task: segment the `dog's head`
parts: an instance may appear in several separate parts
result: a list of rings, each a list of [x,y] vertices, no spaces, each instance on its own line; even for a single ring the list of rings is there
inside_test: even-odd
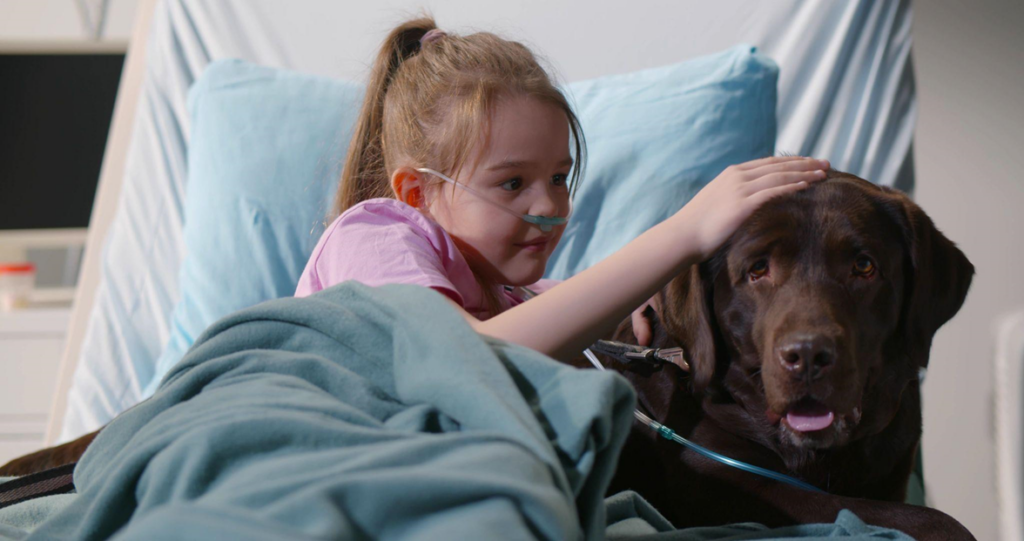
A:
[[[736,401],[760,424],[772,427],[780,444],[807,449],[832,448],[883,430],[898,411],[902,394],[927,364],[933,334],[961,308],[975,269],[962,252],[938,230],[922,210],[901,192],[877,186],[854,176],[831,171],[828,179],[803,191],[771,201],[756,212],[712,258],[676,278],[666,290],[665,325],[669,334],[681,341],[691,361],[693,391],[713,402],[717,397]]]

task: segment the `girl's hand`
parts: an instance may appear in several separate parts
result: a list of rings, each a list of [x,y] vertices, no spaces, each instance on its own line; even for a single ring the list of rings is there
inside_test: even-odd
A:
[[[717,177],[703,188],[678,214],[686,216],[686,227],[691,228],[700,260],[706,259],[759,207],[771,198],[800,190],[826,177],[826,172],[830,166],[828,161],[801,157],[784,156],[759,159],[728,167]]]
[[[660,314],[662,309],[660,297],[660,294],[656,294],[638,308],[632,312],[632,328],[639,345],[644,346],[649,345],[652,339],[652,330],[649,320],[644,316],[644,312],[649,305],[655,313]]]
[[[709,184],[689,203],[673,216],[649,229],[607,258],[536,297],[484,321],[467,316],[467,320],[477,332],[529,347],[561,360],[568,360],[616,327],[627,313],[662,288],[685,267],[707,258],[760,205],[771,197],[798,190],[825,176],[826,162],[795,157],[780,157],[754,161],[730,167]],[[649,325],[644,339],[651,341]]]

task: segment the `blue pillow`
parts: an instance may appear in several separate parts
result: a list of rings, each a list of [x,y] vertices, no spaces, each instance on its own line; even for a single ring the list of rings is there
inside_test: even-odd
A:
[[[161,380],[207,326],[226,315],[265,300],[293,295],[299,277],[324,228],[324,218],[331,208],[347,146],[363,95],[363,85],[250,64],[239,60],[213,61],[188,93],[191,119],[183,238],[187,249],[180,273],[181,297],[172,314],[169,342],[158,359],[153,379],[143,392],[143,398],[152,395]]]
[[[209,324],[230,313],[268,299],[292,295],[305,264],[323,229],[323,219],[332,204],[342,162],[363,95],[361,85],[234,61],[214,61],[190,91],[189,102],[192,119],[184,233],[186,252],[180,276],[181,299],[172,315],[170,340],[143,395],[152,395],[164,375]],[[777,67],[747,44],[723,52],[671,66],[570,84],[566,90],[580,117],[589,148],[587,174],[576,196],[574,214],[548,268],[550,277],[565,278],[597,262],[672,213],[727,166],[774,153]]]
[[[574,213],[559,244],[548,263],[547,277],[565,279],[599,262],[654,225],[669,217],[729,165],[774,154],[776,127],[775,112],[778,69],[772,60],[757,54],[752,46],[740,45],[720,53],[669,66],[571,84],[568,88],[587,141],[589,154],[585,178],[574,198]]]

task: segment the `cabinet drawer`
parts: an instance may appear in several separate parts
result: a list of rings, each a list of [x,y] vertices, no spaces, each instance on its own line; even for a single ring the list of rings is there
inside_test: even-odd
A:
[[[15,339],[7,337],[0,341],[0,415],[48,414],[54,390],[58,367],[63,350],[63,338],[37,338]]]

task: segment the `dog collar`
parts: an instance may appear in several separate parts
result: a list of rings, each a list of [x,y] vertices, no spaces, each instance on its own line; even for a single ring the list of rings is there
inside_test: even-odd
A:
[[[666,348],[651,348],[614,341],[600,340],[589,348],[598,353],[612,357],[626,364],[638,361],[654,364],[669,363],[675,364],[688,373],[691,367],[685,359],[684,351],[682,347]]]

